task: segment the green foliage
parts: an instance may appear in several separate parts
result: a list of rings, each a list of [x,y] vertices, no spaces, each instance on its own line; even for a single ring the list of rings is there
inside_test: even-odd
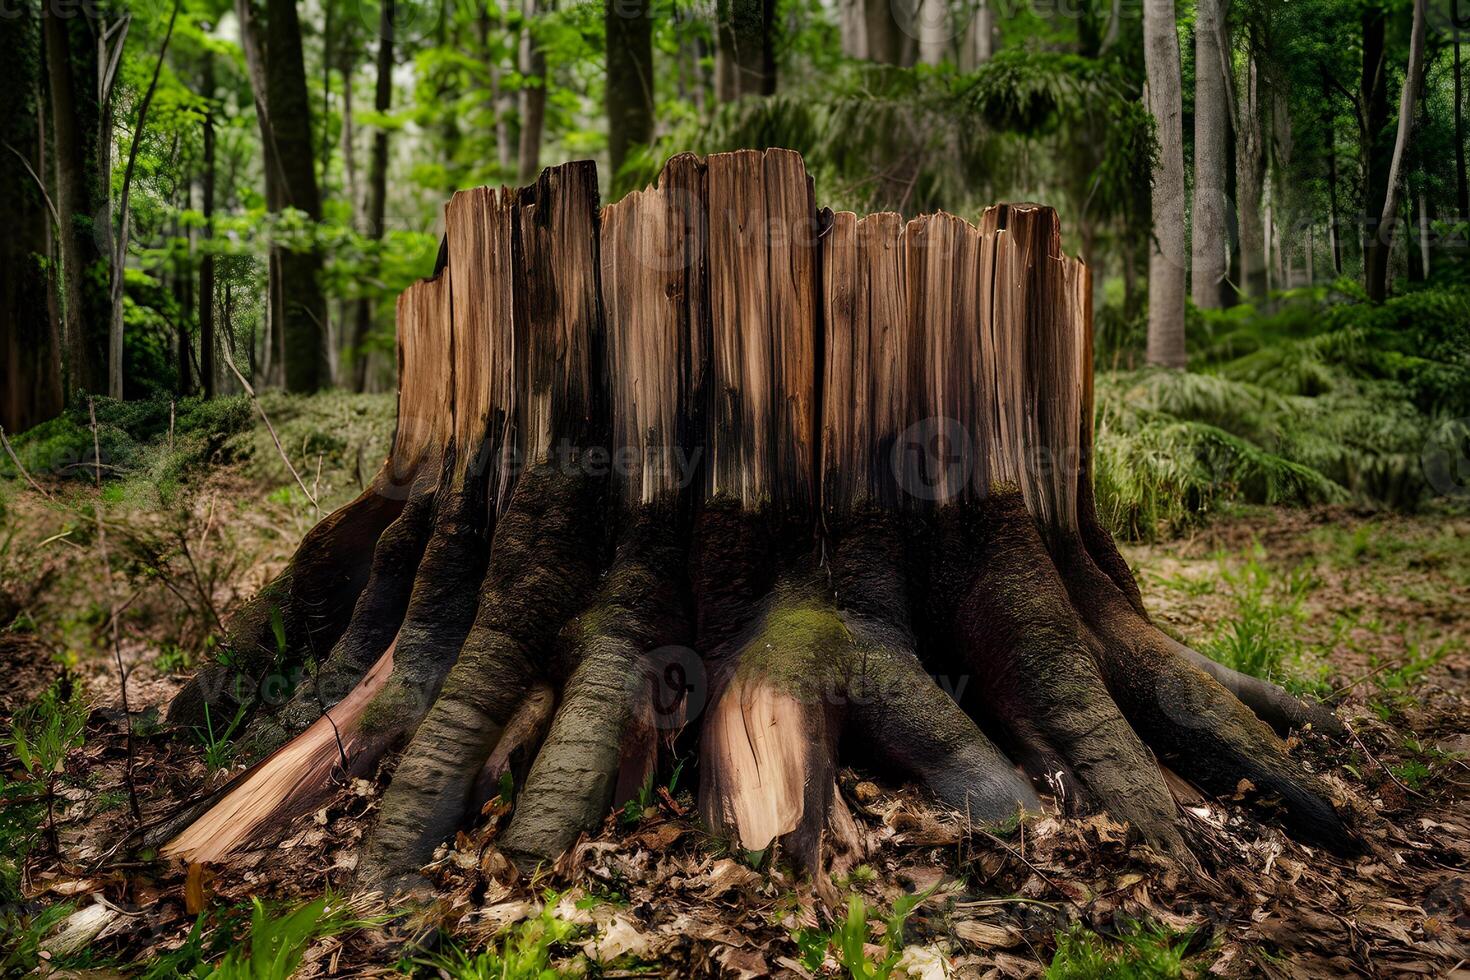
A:
[[[1115,941],[1108,941],[1096,933],[1079,926],[1057,936],[1057,950],[1045,974],[1046,980],[1169,980],[1186,976],[1185,961],[1191,934],[1179,934],[1160,926],[1135,923],[1120,932]]]
[[[1247,306],[1191,315],[1191,371],[1107,370],[1107,361],[1098,363],[1095,470],[1100,516],[1116,532],[1135,538],[1175,532],[1228,503],[1303,504],[1361,499],[1413,509],[1437,493],[1425,474],[1425,448],[1443,444],[1451,461],[1470,417],[1470,289],[1438,288],[1410,292],[1377,307],[1327,289],[1301,290],[1268,315]],[[1121,322],[1114,312],[1099,322]],[[1119,349],[1108,352],[1116,364]]]
[[[231,740],[246,714],[246,706],[242,704],[237,709],[232,719],[217,732],[208,702],[204,704],[206,726],[202,729],[194,728],[194,734],[203,746],[205,751],[204,759],[207,770],[213,772],[228,768],[233,764],[239,747]]]
[[[79,691],[74,690],[69,678],[63,678],[44,692],[39,698],[15,714],[4,742],[30,778],[40,783],[45,781],[59,771],[68,753],[83,744],[87,710]]]
[[[279,917],[270,916],[259,899],[254,899],[248,953],[241,946],[233,950],[207,975],[222,980],[287,980],[300,963],[310,942],[315,938],[340,930],[341,925],[326,914],[327,898],[323,896]]]
[[[0,933],[5,941],[0,946],[0,976],[28,976],[41,965],[41,947],[44,939],[75,911],[75,905],[69,902],[58,902],[35,912],[29,912],[19,905],[0,901]]]
[[[620,814],[620,820],[625,824],[637,824],[649,810],[657,806],[658,799],[657,786],[655,782],[655,774],[651,773],[648,778],[636,794],[625,803]],[[681,758],[676,761],[663,788],[671,797],[677,793],[680,778],[686,760]]]
[[[543,908],[537,916],[512,926],[495,947],[472,954],[452,945],[444,952],[414,961],[454,980],[554,980],[559,974],[551,965],[551,958],[558,948],[574,941],[580,935],[580,927],[555,917],[555,909],[560,896],[548,890],[543,896]]]
[[[801,953],[803,964],[815,973],[830,953],[851,980],[889,980],[903,955],[903,938],[905,925],[909,916],[931,893],[927,891],[901,897],[896,900],[890,913],[882,919],[881,954],[875,958],[866,948],[874,939],[871,921],[874,916],[862,897],[856,894],[849,896],[846,916],[836,922],[830,931],[800,929],[793,933],[793,939]]]
[[[100,397],[94,400],[97,422],[97,446],[104,480],[136,475],[152,483],[176,484],[187,474],[216,458],[230,437],[245,429],[251,423],[251,409],[243,397],[213,399],[185,398],[173,403],[166,397],[124,402]],[[97,461],[87,401],[78,399],[60,416],[11,439],[19,460],[33,476],[62,476],[91,482]],[[18,476],[8,456],[0,460],[0,476],[14,478]],[[169,441],[171,404],[173,411],[173,442]]]
[[[1279,576],[1264,560],[1264,553],[1258,546],[1243,563],[1220,562],[1220,581],[1234,605],[1230,617],[1219,624],[1214,635],[1201,646],[1201,652],[1239,672],[1280,683],[1298,693],[1326,694],[1321,677],[1325,665],[1309,654],[1300,634],[1305,599],[1316,583],[1310,568],[1300,567]]]

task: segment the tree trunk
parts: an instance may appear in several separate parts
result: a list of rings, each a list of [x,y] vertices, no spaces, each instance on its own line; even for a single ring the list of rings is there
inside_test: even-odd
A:
[[[992,58],[995,46],[995,15],[991,8],[991,0],[978,0],[973,6],[973,13],[964,33],[959,60],[959,67],[961,71],[971,72]]]
[[[1155,121],[1160,150],[1151,195],[1153,239],[1150,249],[1148,284],[1149,305],[1147,362],[1172,368],[1183,368],[1186,363],[1184,324],[1186,250],[1180,58],[1173,0],[1144,0],[1145,63],[1147,74],[1146,104]]]
[[[200,94],[209,101],[203,120],[203,139],[202,212],[204,220],[203,239],[199,269],[199,316],[201,388],[206,400],[216,395],[215,313],[215,257],[212,246],[216,175],[215,108],[214,102],[215,86],[214,60],[212,52],[205,51]]]
[[[1265,169],[1265,143],[1262,130],[1261,84],[1258,64],[1252,51],[1243,67],[1237,92],[1236,161],[1237,219],[1240,257],[1239,284],[1243,293],[1255,300],[1263,299],[1267,292],[1267,251],[1262,204]]]
[[[547,90],[549,80],[546,53],[536,34],[537,0],[523,0],[524,22],[519,53],[523,82],[520,97],[521,126],[519,135],[518,170],[519,181],[526,182],[532,181],[540,169],[540,155],[543,136]]]
[[[1222,305],[1222,284],[1225,278],[1228,237],[1226,229],[1226,137],[1229,130],[1226,87],[1228,66],[1223,45],[1226,0],[1200,0],[1196,14],[1195,38],[1194,175],[1194,202],[1192,218],[1191,293],[1195,305],[1200,308],[1216,308]]]
[[[1150,623],[1131,572],[1097,519],[1091,484],[1091,307],[1088,269],[1062,254],[1056,214],[1035,205],[991,207],[976,226],[953,217],[818,212],[800,157],[787,150],[671,159],[656,185],[599,211],[594,167],[567,163],[520,191],[466,190],[449,201],[440,269],[399,298],[400,416],[392,456],[370,491],[307,535],[286,574],[265,590],[295,632],[274,665],[257,651],[270,629],[259,599],[234,623],[225,661],[185,687],[169,717],[185,724],[233,692],[257,709],[248,737],[264,760],[157,836],[167,855],[202,863],[272,840],[349,776],[371,772],[393,747],[405,744],[358,868],[362,886],[414,892],[436,847],[479,814],[508,770],[518,786],[512,820],[494,845],[524,870],[553,859],[649,781],[676,730],[698,729],[700,811],[714,831],[755,852],[776,844],[817,876],[862,857],[834,772],[850,736],[969,819],[985,823],[1039,806],[1033,784],[1062,778],[1068,807],[1106,809],[1166,857],[1193,868],[1156,755],[1207,791],[1260,801],[1302,839],[1346,853],[1360,846],[1329,803],[1327,788],[1289,756],[1278,734],[1307,723],[1338,732],[1332,715],[1191,652]],[[1004,738],[1009,759],[931,674],[985,679],[970,708]],[[301,667],[310,649],[331,650],[292,698],[272,702],[260,681]],[[1074,466],[1035,467],[1036,458],[1074,460]]]
[[[316,178],[313,131],[296,0],[267,0],[265,79],[267,104],[281,181],[281,206],[301,211],[312,224],[321,220],[321,202]],[[312,242],[278,249],[277,261],[282,319],[277,326],[284,344],[284,379],[287,390],[298,392],[316,391],[330,384],[326,303],[320,280],[322,257],[319,247]]]
[[[838,11],[840,43],[843,54],[849,58],[858,59],[867,59],[866,9],[864,0],[839,0]]]
[[[606,53],[606,111],[609,133],[609,155],[614,184],[630,150],[637,146],[651,144],[655,128],[651,14],[648,0],[605,0]]]
[[[373,243],[382,243],[386,218],[386,187],[389,150],[389,134],[386,128],[379,127],[374,131],[370,157],[364,234]],[[391,107],[395,13],[394,0],[380,0],[379,42],[374,109],[384,115]],[[372,329],[374,317],[373,299],[367,295],[357,298],[352,339],[352,355],[354,390],[361,392],[366,390],[371,358],[367,349],[367,341]],[[380,264],[375,251],[371,259],[375,277]]]
[[[97,97],[99,72],[97,44],[82,17],[42,16],[50,97],[50,113],[59,239],[62,258],[66,320],[63,336],[66,354],[65,389],[105,394],[107,382],[107,329],[110,309],[107,284],[110,167],[109,134],[104,134],[104,109]]]
[[[1327,139],[1326,144],[1328,172],[1329,217],[1328,228],[1329,244],[1334,274],[1340,276],[1342,272],[1342,252],[1340,236],[1341,229],[1340,224],[1337,189],[1338,185],[1338,171],[1335,139],[1336,135],[1335,128],[1329,117],[1327,128]]]
[[[873,61],[886,64],[898,65],[903,62],[905,36],[895,18],[895,4],[890,0],[861,0],[865,5],[865,33],[867,57]]]
[[[720,101],[727,102],[749,95],[772,95],[776,89],[776,73],[774,57],[775,0],[719,0],[718,7],[716,66]]]
[[[5,230],[0,239],[0,425],[8,432],[22,431],[58,415],[63,407],[60,330],[51,313],[51,289],[44,267],[50,256],[47,227],[52,221],[40,175],[45,171],[39,159],[44,136],[39,123],[43,62],[40,22],[61,20],[55,16],[37,16],[25,9],[0,18],[0,49],[6,53],[7,96],[0,104],[0,188],[0,226]]]
[[[184,229],[185,251],[184,260],[176,265],[174,286],[178,317],[176,325],[177,394],[181,397],[189,396],[193,390],[192,364],[193,359],[191,322],[194,316],[194,270],[192,266],[193,248],[192,229]],[[184,210],[192,209],[192,183],[186,178]]]
[[[1457,29],[1453,46],[1453,67],[1454,131],[1456,163],[1457,221],[1470,221],[1470,177],[1467,172],[1463,110],[1463,95],[1462,60],[1460,33]],[[1454,9],[1458,12],[1458,3]]]
[[[1400,98],[1398,125],[1388,172],[1379,225],[1380,233],[1375,237],[1380,247],[1372,251],[1368,268],[1367,291],[1371,301],[1380,302],[1387,297],[1389,275],[1387,242],[1382,241],[1385,230],[1393,228],[1404,177],[1404,158],[1413,128],[1415,99],[1419,90],[1424,66],[1427,0],[1414,0],[1408,64]]]
[[[343,87],[341,149],[343,160],[347,196],[354,222],[360,224],[364,206],[359,184],[356,149],[356,130],[353,92],[356,66],[351,48],[343,48],[340,72]]]
[[[1381,8],[1366,6],[1362,15],[1362,56],[1360,86],[1359,142],[1363,177],[1364,226],[1361,232],[1365,289],[1372,295],[1375,283],[1380,277],[1386,281],[1393,222],[1382,228],[1383,203],[1387,200],[1387,184],[1391,150],[1384,137],[1388,116],[1385,39],[1387,18]]]

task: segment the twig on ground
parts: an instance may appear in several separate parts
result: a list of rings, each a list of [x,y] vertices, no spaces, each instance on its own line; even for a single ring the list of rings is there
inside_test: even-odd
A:
[[[29,485],[48,500],[54,500],[50,493],[40,486],[26,469],[17,456],[4,432],[3,426],[0,426],[0,441],[9,457],[19,472]]]
[[[313,485],[313,499],[319,496],[319,488],[324,456],[324,453],[319,453]]]
[[[253,387],[245,378],[234,364],[231,356],[226,351],[223,359],[242,386],[267,428],[280,456],[301,490],[306,496],[316,512],[320,514],[320,507],[314,495],[307,488],[299,473],[291,462],[280,440]]]
[[[1350,737],[1371,763],[1383,771],[1388,778],[1405,793],[1421,799],[1428,799],[1425,795],[1411,788],[1404,783],[1393,773],[1391,769],[1375,757],[1363,742],[1351,725],[1345,722],[1345,726]]]
[[[122,659],[117,605],[102,513],[102,502],[100,493],[93,507],[98,536],[98,546],[102,561],[105,587],[110,614],[110,631],[120,686],[120,696],[126,735],[126,765],[125,774],[131,811],[135,822],[141,823],[141,813],[134,774],[135,754],[134,735],[128,693],[128,674]],[[89,398],[89,413],[94,445],[94,455],[100,458],[98,432],[93,399]],[[100,492],[100,468],[95,473],[96,486]]]
[[[199,541],[199,547],[202,553],[212,526],[217,498],[213,493],[210,498],[209,508],[204,528]]]
[[[1036,874],[1045,883],[1054,890],[1063,891],[1056,883],[1022,853],[998,836],[982,827],[972,825],[971,829],[987,837],[1016,857]]]

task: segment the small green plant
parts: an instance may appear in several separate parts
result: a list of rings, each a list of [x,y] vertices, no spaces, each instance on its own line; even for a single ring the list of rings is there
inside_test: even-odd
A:
[[[658,795],[654,778],[652,773],[635,796],[631,798],[624,804],[619,816],[620,821],[626,825],[636,824],[641,820],[646,812],[657,805]],[[676,793],[685,760],[681,758],[676,761],[668,779],[663,787],[671,798]]]
[[[375,923],[350,918],[341,908],[329,908],[329,896],[324,896],[279,916],[271,916],[260,899],[253,899],[248,951],[240,945],[233,949],[213,968],[204,967],[195,975],[209,977],[213,980],[288,980],[300,964],[310,943],[316,939],[338,934]]]
[[[84,743],[87,709],[69,674],[64,674],[33,702],[15,714],[4,742],[9,747],[43,800],[46,812],[46,834],[54,850],[57,842],[55,816],[56,789],[67,754]]]
[[[17,906],[11,906],[8,902],[0,907],[0,934],[6,938],[0,946],[0,976],[20,976],[29,974],[40,966],[42,941],[76,909],[70,902],[57,903],[32,914]]]
[[[231,740],[238,727],[244,719],[246,706],[242,703],[227,726],[217,733],[213,724],[209,705],[206,700],[204,707],[206,726],[202,729],[195,727],[194,732],[205,750],[204,760],[208,770],[212,772],[228,768],[233,764],[237,751],[237,746]]]
[[[1308,649],[1299,634],[1306,615],[1303,608],[1306,597],[1318,583],[1309,566],[1297,567],[1280,576],[1264,560],[1264,552],[1257,547],[1243,563],[1235,565],[1222,558],[1219,578],[1235,607],[1233,615],[1200,647],[1207,656],[1242,673],[1284,684],[1296,694],[1328,694],[1323,659]]]
[[[872,939],[871,913],[863,898],[855,894],[849,897],[846,917],[838,921],[830,932],[811,929],[796,930],[791,937],[798,947],[804,966],[816,972],[830,953],[851,980],[889,980],[903,955],[903,937],[907,918],[932,892],[926,891],[898,898],[888,916],[883,919],[882,954],[875,958],[866,950]]]
[[[543,907],[539,915],[512,926],[496,947],[471,954],[452,944],[446,951],[430,957],[414,960],[417,964],[431,968],[454,980],[553,980],[560,975],[550,964],[556,948],[574,941],[580,935],[580,926],[555,917],[555,909],[560,896],[548,890],[543,897]]]
[[[1177,933],[1163,927],[1135,923],[1125,928],[1114,940],[1107,940],[1092,931],[1079,926],[1057,936],[1057,950],[1045,974],[1046,980],[1166,980],[1185,976],[1185,960],[1192,933]]]

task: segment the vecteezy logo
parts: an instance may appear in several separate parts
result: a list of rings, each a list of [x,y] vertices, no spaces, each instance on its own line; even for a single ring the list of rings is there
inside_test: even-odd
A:
[[[954,418],[931,417],[913,424],[901,432],[891,448],[890,462],[895,480],[901,491],[920,500],[939,501],[949,499],[964,488],[973,470],[975,456],[969,431]]]
[[[646,719],[657,729],[677,729],[702,714],[708,695],[708,682],[703,662],[697,652],[687,647],[672,645],[657,648],[646,653],[629,673],[628,684],[633,703],[646,705]]]

